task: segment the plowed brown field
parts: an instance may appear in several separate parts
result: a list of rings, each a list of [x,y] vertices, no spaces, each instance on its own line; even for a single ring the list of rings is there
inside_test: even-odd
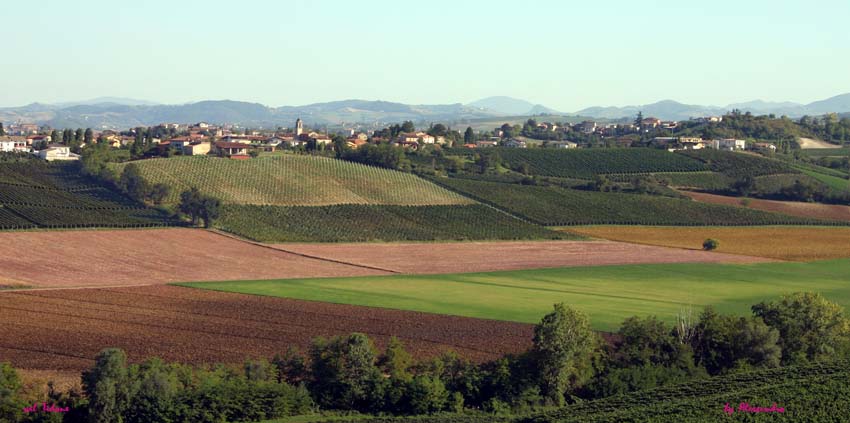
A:
[[[203,230],[187,229],[156,229],[152,230],[95,230],[73,231],[17,232],[0,232],[0,285],[25,285],[44,287],[119,286],[185,281],[224,280],[375,275],[389,273],[376,270],[299,256],[237,240]]]
[[[402,273],[429,274],[495,271],[555,267],[635,264],[704,262],[713,263],[746,263],[772,261],[768,259],[726,254],[606,241],[518,241],[512,242],[413,243],[351,244],[275,244],[270,246],[287,251],[385,269]]]
[[[764,211],[781,213],[794,216],[805,217],[820,219],[850,221],[850,206],[800,202],[755,199],[749,199],[748,208]],[[741,203],[742,198],[696,192],[682,191],[682,193],[697,201],[709,203],[744,207]]]
[[[154,356],[170,361],[193,363],[241,363],[247,358],[270,358],[277,353],[283,353],[291,344],[306,349],[312,338],[361,332],[369,335],[381,349],[392,335],[398,336],[413,355],[421,358],[433,356],[450,349],[477,362],[528,349],[532,338],[532,326],[525,324],[373,308],[216,292],[171,286],[158,285],[141,287],[0,292],[0,361],[11,361],[14,366],[27,369],[80,370],[90,367],[96,354],[105,347],[124,348],[133,362]]]

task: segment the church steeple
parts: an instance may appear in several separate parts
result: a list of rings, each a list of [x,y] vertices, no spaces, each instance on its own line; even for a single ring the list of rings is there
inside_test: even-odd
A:
[[[303,123],[301,119],[299,117],[296,121],[295,135],[296,137],[300,136],[303,132]]]

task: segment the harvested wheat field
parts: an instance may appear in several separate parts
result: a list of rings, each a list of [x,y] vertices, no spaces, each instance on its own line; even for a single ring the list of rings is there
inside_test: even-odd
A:
[[[747,207],[753,209],[764,211],[781,213],[794,216],[814,218],[818,219],[850,221],[850,206],[813,203],[785,201],[766,200],[760,199],[747,199],[748,203]],[[697,201],[709,203],[744,207],[742,204],[743,198],[687,191],[682,191],[682,193]]]
[[[120,286],[164,283],[182,281],[219,280],[375,275],[387,273],[372,269],[298,256],[197,229],[152,229],[148,230],[105,230],[10,232],[0,233],[0,285],[12,286],[23,285],[44,287]]]
[[[683,248],[700,249],[705,239],[712,238],[719,241],[719,252],[794,261],[810,261],[850,257],[850,227],[802,227],[780,226],[750,227],[669,227],[647,226],[589,226],[571,228],[570,231],[588,236],[627,242]]]
[[[346,335],[355,332],[367,333],[381,349],[392,335],[398,336],[413,355],[420,358],[431,357],[450,349],[475,361],[492,359],[507,353],[521,352],[531,345],[532,325],[461,317],[216,292],[172,286],[158,285],[142,287],[22,291],[0,293],[0,361],[10,361],[15,367],[28,369],[81,370],[90,367],[96,354],[105,347],[124,348],[133,362],[156,356],[171,361],[190,363],[241,363],[247,358],[269,358],[293,345],[306,349],[312,338],[320,336]]]
[[[763,258],[747,257],[736,255],[683,250],[653,246],[638,246],[621,242],[599,241],[514,241],[506,242],[420,243],[343,244],[275,244],[269,246],[291,252],[385,269],[400,273],[425,274],[480,272],[573,266],[632,264],[705,262],[710,263],[747,263],[769,261]]]

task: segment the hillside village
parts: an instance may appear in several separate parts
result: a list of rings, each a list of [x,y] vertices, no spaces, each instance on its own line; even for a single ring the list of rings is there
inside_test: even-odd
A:
[[[432,124],[425,130],[417,129],[410,121],[368,133],[351,128],[333,132],[307,127],[300,118],[290,127],[281,127],[275,130],[243,128],[233,124],[191,123],[164,123],[151,127],[130,128],[124,131],[84,129],[56,129],[35,124],[15,123],[0,129],[0,152],[30,153],[48,161],[79,160],[82,150],[93,143],[104,143],[115,149],[130,151],[133,158],[179,155],[197,156],[210,155],[240,159],[281,150],[303,151],[352,150],[371,144],[387,144],[413,152],[423,147],[480,149],[492,147],[568,149],[594,147],[649,147],[672,151],[708,149],[727,150],[753,150],[771,154],[783,146],[786,152],[793,141],[782,135],[780,139],[760,139],[758,133],[751,137],[702,136],[692,128],[700,128],[707,135],[724,126],[724,116],[707,116],[680,122],[640,116],[631,123],[600,123],[588,120],[576,123],[540,121],[530,118],[521,125],[504,124],[489,131],[473,131],[471,127],[461,133],[442,124]]]

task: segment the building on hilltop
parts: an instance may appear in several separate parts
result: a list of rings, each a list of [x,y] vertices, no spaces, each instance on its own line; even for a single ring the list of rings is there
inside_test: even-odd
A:
[[[296,121],[295,133],[295,137],[298,137],[303,134],[303,123],[302,121],[299,117]]]

